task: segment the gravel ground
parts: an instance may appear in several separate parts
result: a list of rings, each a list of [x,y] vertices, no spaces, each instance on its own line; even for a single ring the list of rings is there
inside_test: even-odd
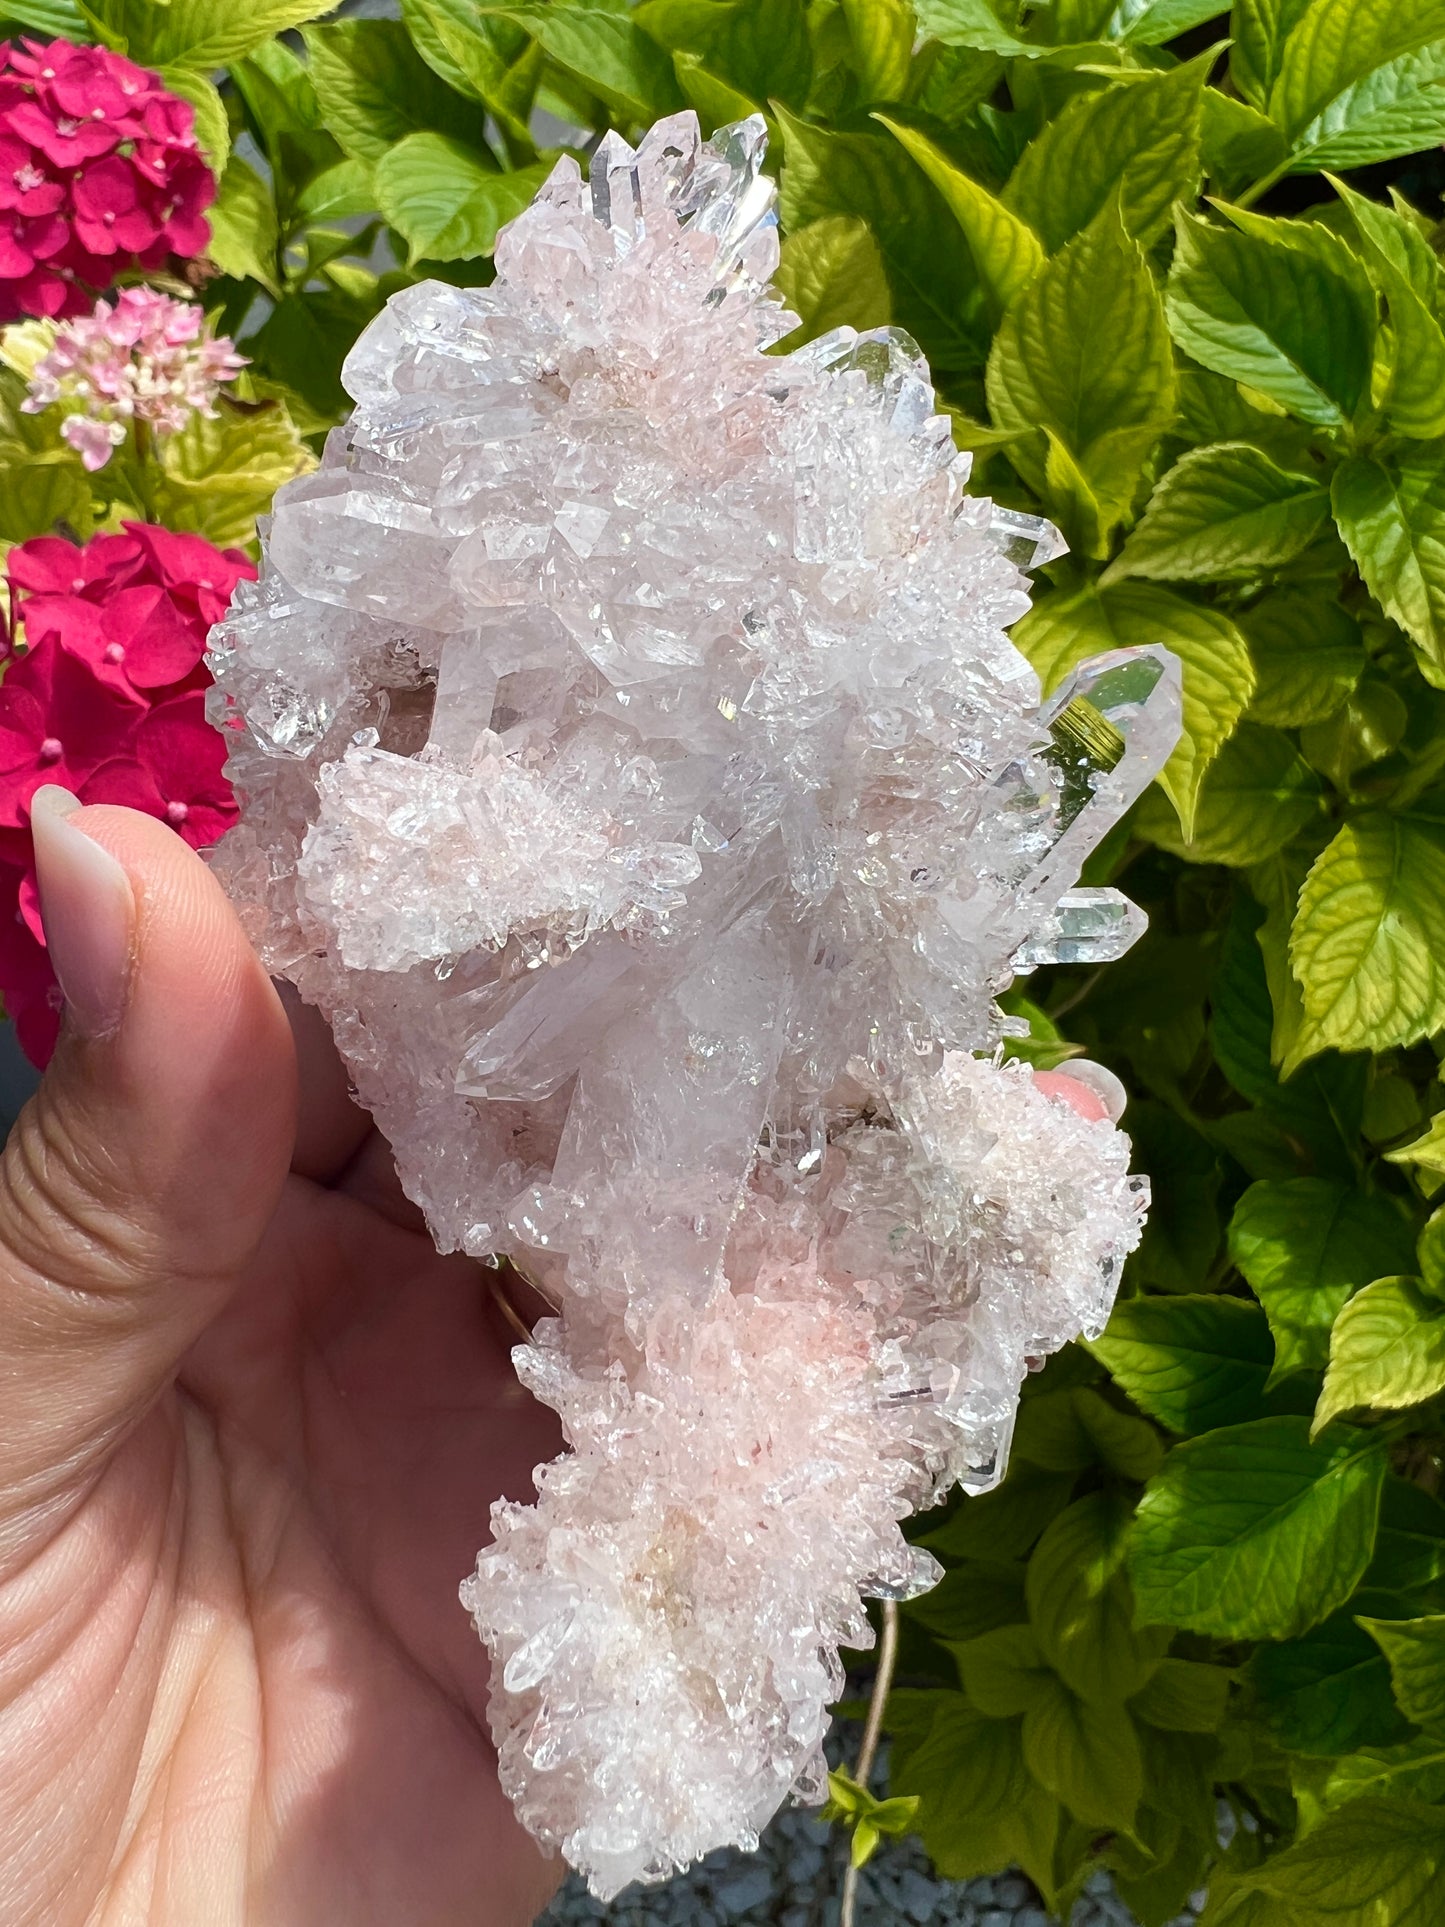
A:
[[[630,1889],[609,1905],[590,1898],[580,1880],[572,1878],[537,1922],[537,1927],[721,1927],[731,1922],[771,1927],[837,1927],[844,1860],[841,1837],[806,1810],[785,1810],[767,1831],[756,1855],[718,1852],[663,1886],[648,1890]],[[1014,1873],[958,1884],[937,1877],[915,1838],[884,1842],[860,1876],[857,1927],[1057,1927],[1028,1880]],[[1076,1904],[1068,1927],[1134,1927],[1133,1916],[1114,1892],[1107,1874],[1092,1875],[1086,1895]],[[1191,1909],[1173,1927],[1193,1927],[1197,1915]]]
[[[784,1808],[766,1831],[755,1855],[720,1850],[661,1887],[629,1889],[607,1905],[592,1898],[579,1878],[571,1877],[534,1927],[729,1927],[837,1927],[847,1853],[843,1833],[817,1819],[815,1809]],[[938,1877],[916,1837],[883,1841],[860,1875],[856,1927],[1060,1927],[1041,1903],[1030,1880],[1015,1872],[958,1883]],[[1136,1927],[1135,1919],[1115,1892],[1108,1874],[1092,1875],[1085,1894],[1076,1904],[1067,1927]],[[857,1754],[858,1729],[844,1723],[827,1744],[830,1759]],[[870,1784],[878,1795],[886,1793],[887,1743],[880,1752]],[[1193,1927],[1206,1899],[1202,1891],[1170,1927]]]

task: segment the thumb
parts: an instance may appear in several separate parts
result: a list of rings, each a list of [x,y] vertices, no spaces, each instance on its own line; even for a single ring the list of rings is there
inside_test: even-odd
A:
[[[82,808],[67,791],[48,786],[31,803],[44,931],[68,1011],[61,1041],[41,1088],[19,1119],[0,1159],[0,1506],[12,1514],[44,1506],[82,1481],[169,1379],[185,1351],[220,1309],[258,1246],[284,1183],[294,1137],[295,1071],[290,1032],[278,998],[217,883],[197,856],[162,822],[115,805]]]

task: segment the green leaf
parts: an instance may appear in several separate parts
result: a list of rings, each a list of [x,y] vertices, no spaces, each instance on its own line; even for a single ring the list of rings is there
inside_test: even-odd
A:
[[[213,172],[220,178],[226,168],[231,146],[231,132],[226,106],[215,84],[207,76],[185,68],[169,68],[160,75],[169,91],[190,103],[195,111],[195,136]]]
[[[1116,197],[1126,232],[1148,245],[1166,229],[1174,201],[1192,197],[1198,185],[1201,97],[1212,55],[1158,73],[1132,78],[1074,97],[1026,149],[1007,187],[1006,202],[1041,238],[1051,254],[1083,229]]]
[[[1440,0],[1391,0],[1387,7],[1374,0],[1314,0],[1285,44],[1278,77],[1270,93],[1269,111],[1290,142],[1292,171],[1355,168],[1414,152],[1445,140],[1445,7]]]
[[[698,115],[703,130],[709,133],[760,111],[759,106],[708,71],[696,55],[678,52],[673,55],[675,73],[688,104]]]
[[[524,39],[519,53],[512,46],[520,31],[507,22],[488,19],[473,0],[402,0],[402,16],[416,50],[427,64],[456,92],[485,103],[503,132],[514,164],[525,164],[536,156],[529,125],[543,60],[541,47]]]
[[[503,60],[488,36],[487,25],[466,0],[401,0],[401,17],[416,52],[446,84],[458,93],[482,101],[503,70]]]
[[[1108,573],[1110,581],[1129,575],[1168,580],[1222,580],[1282,567],[1305,547],[1321,526],[1330,508],[1323,479],[1282,469],[1258,448],[1237,441],[1188,451],[1160,481],[1141,520]]]
[[[1347,1610],[1338,1612],[1299,1639],[1259,1647],[1249,1660],[1248,1673],[1261,1720],[1283,1747],[1307,1757],[1331,1757],[1358,1745],[1391,1745],[1409,1732],[1392,1696],[1388,1667],[1380,1650]]]
[[[937,40],[930,40],[915,54],[910,83],[910,101],[915,110],[941,129],[956,130],[969,124],[976,133],[982,125],[973,118],[975,108],[988,101],[1003,75],[1003,61],[996,54],[946,46]]]
[[[946,1878],[967,1879],[1009,1864],[1022,1864],[1036,1879],[1051,1880],[1059,1808],[1036,1785],[1023,1758],[1020,1721],[991,1719],[973,1708],[962,1693],[940,1692],[927,1695],[934,1712],[921,1737],[894,1735],[889,1787],[894,1794],[919,1796],[918,1829],[938,1872]],[[901,1695],[896,1691],[890,1698],[889,1720]]]
[[[914,0],[914,9],[922,34],[946,44],[1011,56],[1038,58],[1050,51],[1045,45],[1023,42],[1003,21],[989,0]]]
[[[347,159],[317,175],[296,198],[296,210],[309,221],[320,222],[341,220],[370,215],[376,208],[373,169],[365,163]]]
[[[1039,1394],[1027,1400],[1021,1410],[1011,1451],[1021,1460],[1051,1471],[1079,1472],[1100,1465],[1126,1478],[1144,1481],[1157,1469],[1163,1453],[1157,1435],[1144,1420],[1116,1409],[1089,1386]]]
[[[1395,1746],[1361,1749],[1336,1762],[1324,1784],[1321,1795],[1325,1806],[1333,1807],[1363,1796],[1406,1796],[1437,1803],[1445,1799],[1445,1741],[1422,1736]]]
[[[1315,1433],[1340,1414],[1359,1408],[1396,1410],[1420,1404],[1445,1389],[1445,1307],[1427,1296],[1413,1277],[1389,1275],[1367,1285],[1340,1311],[1331,1334],[1329,1364],[1314,1421]]]
[[[227,0],[92,0],[86,9],[107,32],[108,41],[145,66],[161,68],[184,67],[205,73],[240,59],[277,34],[332,11],[335,0],[247,0],[243,7]]]
[[[956,1647],[993,1631],[1016,1623],[1024,1616],[1023,1569],[1015,1564],[977,1557],[954,1566],[932,1590],[906,1605],[906,1615],[940,1640]]]
[[[1071,1472],[1057,1473],[1030,1464],[1015,1455],[1004,1483],[988,1492],[964,1499],[948,1522],[923,1537],[921,1543],[946,1557],[1009,1560],[1025,1557],[1049,1521],[1066,1505],[1075,1480]],[[916,1613],[924,1601],[911,1603],[909,1610]]]
[[[790,338],[790,346],[812,339],[844,324],[862,331],[883,325],[891,320],[891,300],[882,257],[867,223],[858,217],[829,216],[785,237],[774,281],[789,308],[799,315],[803,328]]]
[[[1386,1153],[1389,1161],[1399,1164],[1416,1166],[1428,1179],[1430,1189],[1437,1188],[1440,1181],[1445,1179],[1445,1109],[1434,1115],[1426,1132],[1407,1145]]]
[[[1246,635],[1259,680],[1249,709],[1252,720],[1281,727],[1297,727],[1325,720],[1341,708],[1356,687],[1367,661],[1359,625],[1333,600],[1295,590],[1281,590],[1265,596],[1236,618]]]
[[[1231,15],[1231,76],[1242,95],[1260,109],[1265,106],[1280,70],[1286,42],[1312,0],[1234,0]]]
[[[1420,821],[1369,813],[1346,823],[1312,866],[1302,890],[1290,941],[1290,964],[1303,998],[1303,1022],[1286,1063],[1287,1069],[1324,1048],[1380,1050],[1417,1041],[1445,1024],[1445,851],[1438,828]]]
[[[1408,1267],[1414,1258],[1406,1219],[1387,1201],[1314,1176],[1256,1183],[1246,1191],[1236,1207],[1229,1231],[1230,1255],[1263,1304],[1276,1343],[1275,1379],[1300,1368],[1324,1369],[1328,1361],[1330,1327],[1353,1293],[1382,1273]]]
[[[1286,1638],[1327,1617],[1353,1591],[1370,1561],[1387,1458],[1382,1441],[1347,1429],[1326,1440],[1310,1441],[1308,1419],[1284,1415],[1231,1427],[1177,1445],[1143,1494],[1131,1537],[1130,1568],[1142,1620],[1228,1637]]]
[[[648,122],[679,109],[683,103],[671,60],[665,50],[629,14],[586,4],[558,0],[546,7],[480,7],[482,16],[515,22],[536,38],[551,59],[577,77],[614,111],[637,122]]]
[[[938,374],[981,366],[984,358],[979,291],[964,251],[956,245],[956,227],[936,189],[917,168],[900,164],[894,140],[882,133],[840,134],[806,123],[780,107],[776,112],[785,145],[780,208],[785,231],[795,231],[825,217],[842,215],[866,220],[880,250],[892,292],[894,320],[916,338]]]
[[[1179,372],[1179,407],[1172,433],[1183,444],[1205,445],[1227,441],[1248,441],[1289,466],[1300,467],[1309,457],[1313,431],[1283,415],[1274,403],[1243,389],[1235,381],[1191,365],[1182,366]]]
[[[1277,1122],[1309,1153],[1317,1175],[1354,1181],[1358,1138],[1361,1127],[1366,1066],[1363,1060],[1326,1056],[1281,1084],[1272,1054],[1275,1014],[1271,991],[1271,969],[1297,997],[1284,947],[1299,888],[1292,864],[1281,855],[1251,873],[1249,897],[1237,893],[1211,990],[1210,1038],[1218,1065],[1238,1092]],[[1262,920],[1256,898],[1281,904],[1283,915],[1271,910]],[[1297,1166],[1286,1172],[1253,1174],[1265,1177],[1293,1177]],[[1266,946],[1275,954],[1267,963]],[[1263,880],[1273,874],[1273,887]]]
[[[854,50],[854,65],[864,100],[891,101],[903,98],[908,83],[916,29],[912,0],[841,0]],[[765,0],[770,10],[774,0]]]
[[[878,1844],[878,1831],[871,1819],[865,1817],[859,1820],[853,1832],[850,1848],[850,1863],[855,1870],[867,1864]]]
[[[375,310],[375,304],[358,308],[355,300],[329,291],[285,295],[246,345],[259,370],[299,396],[322,425],[337,422],[349,413],[352,404],[339,379],[342,363],[354,344],[362,319]]]
[[[66,460],[58,451],[53,459],[36,458],[31,448],[0,438],[0,544],[18,543],[53,534],[59,525],[68,525],[80,536],[89,536],[94,518],[90,484],[77,459]]]
[[[87,25],[79,10],[68,0],[3,0],[3,18],[40,33],[82,42],[88,38]]]
[[[1229,196],[1275,170],[1286,156],[1285,142],[1277,126],[1255,107],[1214,87],[1206,87],[1203,97],[1201,127],[1201,156],[1205,173],[1219,191]]]
[[[1262,1308],[1248,1301],[1212,1294],[1139,1298],[1119,1302],[1103,1335],[1089,1346],[1132,1400],[1159,1423],[1180,1434],[1200,1433],[1255,1417],[1273,1364],[1274,1346]]]
[[[1254,671],[1245,637],[1228,615],[1151,584],[1129,582],[1043,597],[1011,633],[1050,691],[1085,658],[1115,648],[1162,643],[1180,658],[1183,683],[1183,733],[1159,781],[1178,812],[1186,836],[1192,829],[1195,808],[1204,774],[1243,714],[1254,689]]]
[[[276,489],[315,464],[283,404],[275,400],[234,402],[221,400],[215,420],[194,414],[183,431],[161,443],[160,480],[156,492],[156,520],[171,528],[201,534],[218,547],[241,546],[254,541],[256,518],[269,511]]]
[[[428,129],[479,145],[484,142],[484,117],[477,103],[455,92],[420,58],[401,22],[363,18],[310,29],[305,36],[312,74],[325,125],[351,158],[379,162],[412,133]]]
[[[1247,869],[1276,852],[1321,811],[1319,780],[1285,734],[1246,721],[1239,727],[1206,771],[1197,797],[1191,836],[1183,838],[1175,812],[1159,794],[1146,795],[1135,821],[1140,834],[1190,861],[1219,863]]]
[[[877,115],[931,180],[963,232],[995,324],[1042,267],[1045,253],[1034,231],[985,188],[957,168],[921,133]]]
[[[1388,304],[1390,377],[1382,404],[1387,424],[1401,434],[1425,442],[1445,435],[1445,335],[1433,309],[1439,285],[1439,270],[1427,243],[1413,226],[1396,213],[1353,192],[1343,182],[1331,177],[1331,183],[1350,213],[1360,237],[1362,256],[1371,279]]]
[[[1343,244],[1319,224],[1275,219],[1242,229],[1218,227],[1184,212],[1178,217],[1178,244],[1165,295],[1169,326],[1179,346],[1205,367],[1246,384],[1302,419],[1323,426],[1340,426],[1368,397],[1375,324],[1375,298],[1361,267]]]
[[[1215,0],[1118,0],[1102,29],[1100,37],[1121,40],[1130,45],[1158,46],[1226,12],[1227,8]]]
[[[1366,583],[1386,613],[1408,633],[1417,647],[1421,671],[1437,687],[1445,686],[1445,441],[1400,448],[1385,456],[1356,455],[1337,470],[1332,491],[1334,512],[1342,535]]]
[[[528,206],[550,169],[546,163],[500,174],[482,165],[470,150],[440,134],[425,132],[409,135],[376,163],[374,178],[378,209],[409,244],[411,264],[423,259],[442,261],[471,259],[492,252],[499,229]]]
[[[1243,1890],[1280,1903],[1280,1911],[1247,1915],[1248,1927],[1441,1927],[1441,1881],[1445,1866],[1445,1811],[1406,1800],[1386,1801],[1362,1796],[1331,1813],[1306,1836],[1244,1877]]]
[[[963,1687],[973,1705],[990,1717],[1005,1718],[1022,1714],[1044,1694],[1052,1674],[1031,1626],[1007,1625],[952,1648]]]
[[[813,70],[813,52],[802,0],[644,0],[632,16],[647,33],[667,50],[698,55],[707,71],[752,101],[778,100],[798,109],[806,103]],[[886,64],[889,40],[886,30],[880,32],[877,49]],[[866,11],[881,14],[889,9],[877,5]],[[896,96],[868,93],[868,99]]]
[[[1134,1628],[1133,1595],[1123,1568],[1130,1507],[1114,1494],[1094,1493],[1074,1503],[1048,1526],[1030,1560],[1025,1584],[1029,1615],[1042,1657],[1074,1692],[1091,1704],[1104,1705],[1128,1698],[1145,1686],[1167,1648],[1169,1634],[1155,1627],[1141,1632]]]
[[[1073,460],[1103,509],[1102,536],[1127,514],[1142,481],[1146,458],[1172,418],[1174,403],[1173,363],[1159,295],[1139,244],[1123,231],[1117,210],[1110,208],[1048,263],[1015,300],[997,332],[987,368],[987,394],[994,425],[1007,430],[1050,430]],[[1045,461],[1028,440],[1009,446],[1010,458],[1032,487],[1049,497]]]
[[[828,1775],[829,1795],[820,1817],[829,1821],[841,1820],[854,1826],[851,1859],[855,1867],[865,1864],[883,1835],[897,1836],[907,1831],[915,1818],[919,1802],[916,1797],[879,1800],[842,1770],[834,1769]]]
[[[1268,1059],[1276,1071],[1282,1089],[1303,1086],[1316,1072],[1314,1067],[1300,1074],[1293,1066],[1287,1080],[1280,1069],[1297,1041],[1304,1020],[1301,990],[1289,964],[1289,940],[1306,871],[1304,856],[1286,848],[1253,870],[1248,881],[1253,895],[1267,910],[1257,932],[1272,1017]],[[1336,1174],[1353,1179],[1354,1138],[1358,1134],[1359,1114],[1356,1108],[1354,1127],[1347,1136],[1351,1170]],[[1360,1077],[1360,1103],[1363,1099],[1363,1081]]]
[[[245,59],[232,63],[228,74],[245,108],[270,165],[272,194],[285,228],[293,210],[294,195],[314,176],[335,164],[342,157],[336,141],[322,127],[320,109],[309,68],[280,40],[265,43]]]
[[[1366,1586],[1401,1595],[1432,1588],[1445,1576],[1445,1505],[1409,1481],[1391,1476],[1386,1483],[1382,1501],[1381,1520],[1375,1558],[1366,1577]]]
[[[1132,1826],[1143,1791],[1143,1763],[1135,1725],[1120,1705],[1104,1706],[1085,1702],[1060,1680],[1046,1675],[1042,1693],[1024,1714],[1022,1732],[1023,1756],[1036,1780],[1087,1825],[1127,1829]]]
[[[1345,182],[1331,175],[1326,177],[1349,212],[1362,241],[1367,269],[1374,260],[1391,266],[1426,305],[1433,309],[1440,293],[1441,269],[1428,239],[1415,218],[1411,218],[1395,207],[1388,207],[1352,190]]]
[[[1227,1706],[1231,1675],[1225,1668],[1178,1658],[1164,1657],[1148,1683],[1130,1702],[1130,1713],[1147,1724],[1170,1732],[1211,1733],[1219,1731]]]
[[[275,298],[280,294],[277,257],[280,241],[277,214],[269,186],[239,154],[231,156],[215,202],[208,213],[212,232],[208,255],[224,273],[240,278],[254,279]]]
[[[1300,748],[1312,766],[1327,775],[1337,790],[1347,792],[1356,773],[1390,754],[1404,735],[1410,715],[1402,697],[1385,680],[1367,675],[1341,708],[1325,720],[1301,731]]]
[[[1437,1733],[1445,1726],[1445,1614],[1400,1621],[1362,1617],[1359,1622],[1376,1641],[1388,1660],[1394,1693],[1403,1714],[1414,1723]]]

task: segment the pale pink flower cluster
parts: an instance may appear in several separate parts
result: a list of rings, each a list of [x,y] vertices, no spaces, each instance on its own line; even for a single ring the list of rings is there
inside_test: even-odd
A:
[[[99,300],[92,314],[58,324],[54,344],[35,369],[24,411],[33,414],[58,405],[70,410],[61,432],[92,473],[105,467],[135,422],[146,422],[161,436],[180,432],[196,412],[214,418],[218,391],[247,365],[228,338],[207,336],[202,308],[144,287],[121,290],[114,302]]]

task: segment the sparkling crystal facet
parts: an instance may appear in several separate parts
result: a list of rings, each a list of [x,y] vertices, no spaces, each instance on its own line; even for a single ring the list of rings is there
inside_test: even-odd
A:
[[[909,1597],[937,1575],[897,1522],[959,1481],[976,1492],[1001,1476],[1024,1370],[1069,1337],[1101,1329],[1147,1196],[1124,1137],[1003,1056],[998,996],[1016,968],[1117,956],[1143,920],[1116,892],[1077,887],[1082,859],[1162,765],[1178,730],[1178,668],[1162,651],[1121,652],[1082,666],[1049,705],[1006,630],[1029,606],[1021,570],[1061,553],[1051,525],[971,497],[921,353],[898,329],[840,330],[790,355],[765,353],[794,326],[767,284],[778,248],[760,117],[701,140],[692,115],[673,116],[632,149],[609,133],[586,181],[568,159],[498,242],[493,286],[407,288],[347,358],[355,415],[277,504],[264,570],[214,636],[215,704],[246,811],[216,862],[270,963],[330,1016],[344,1056],[442,1250],[509,1255],[558,1309],[515,1354],[522,1382],[561,1414],[572,1450],[539,1473],[536,1504],[501,1503],[463,1597],[494,1657],[491,1717],[505,1783],[526,1823],[610,1894],[729,1842],[749,1843],[784,1796],[821,1797],[827,1706],[843,1685],[838,1649],[869,1644],[863,1596]],[[1115,1116],[1119,1087],[1097,1068],[1082,1078]]]

